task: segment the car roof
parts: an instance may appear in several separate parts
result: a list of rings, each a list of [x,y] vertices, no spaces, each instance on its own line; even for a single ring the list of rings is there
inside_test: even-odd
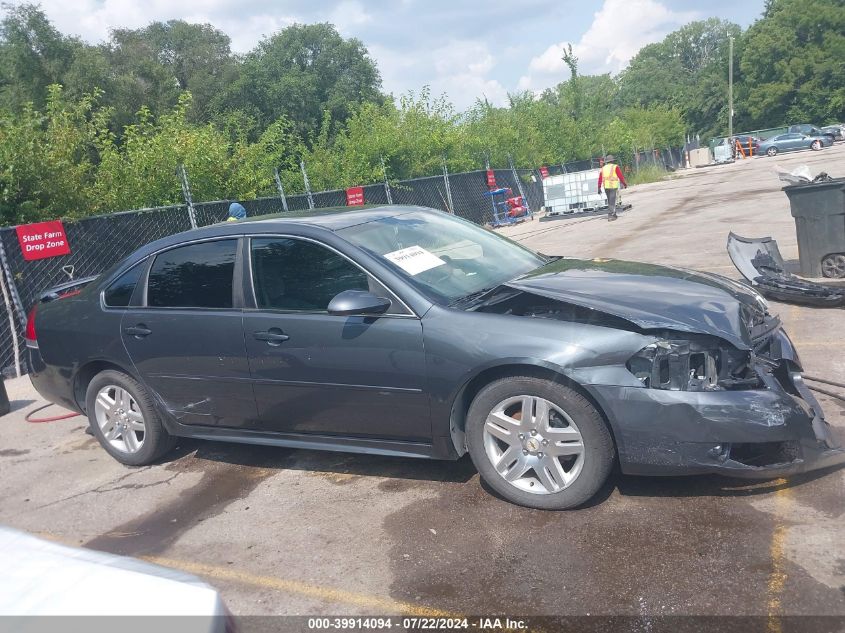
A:
[[[237,224],[255,224],[275,226],[289,223],[315,225],[326,228],[333,231],[389,217],[393,217],[420,210],[431,211],[425,207],[399,205],[368,205],[355,207],[333,207],[317,209],[286,212],[248,218]],[[237,223],[226,223],[230,225]]]
[[[289,212],[253,217],[238,221],[219,223],[174,234],[160,239],[140,248],[128,258],[134,262],[156,251],[190,241],[216,237],[236,236],[248,233],[272,233],[288,230],[292,227],[308,226],[333,232],[342,229],[390,217],[394,217],[414,212],[443,213],[440,211],[422,206],[394,205],[370,205],[358,207],[337,207]]]

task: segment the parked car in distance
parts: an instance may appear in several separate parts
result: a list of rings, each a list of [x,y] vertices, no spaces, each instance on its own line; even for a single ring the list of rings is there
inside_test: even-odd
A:
[[[826,134],[833,134],[835,141],[840,141],[845,140],[845,125],[838,124],[834,125],[831,125],[821,128],[821,131]]]
[[[820,150],[824,147],[830,147],[833,143],[832,136],[824,135],[809,136],[801,133],[786,133],[762,141],[759,146],[759,153],[774,156],[781,152],[785,152],[806,149]]]
[[[790,126],[787,131],[789,133],[797,133],[812,137],[823,136],[828,136],[833,142],[835,139],[835,133],[830,132],[826,132],[819,127],[811,124],[801,124]]]
[[[484,481],[507,500],[534,508],[565,509],[585,503],[602,487],[616,462],[626,474],[720,473],[736,477],[771,478],[845,463],[845,455],[818,403],[802,382],[799,355],[761,295],[748,286],[713,274],[624,261],[579,259],[541,255],[484,228],[435,209],[392,205],[368,208],[296,212],[217,225],[173,235],[143,247],[101,276],[54,288],[31,311],[26,329],[32,382],[45,399],[86,414],[101,447],[123,464],[143,466],[167,454],[177,436],[279,446],[455,460],[468,452]]]

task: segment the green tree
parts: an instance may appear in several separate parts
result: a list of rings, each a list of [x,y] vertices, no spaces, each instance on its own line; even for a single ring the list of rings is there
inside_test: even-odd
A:
[[[301,25],[297,23],[262,41],[247,55],[235,78],[223,94],[217,106],[218,111],[239,110],[254,117],[261,129],[283,116],[294,123],[296,131],[306,140],[319,133],[324,111],[329,111],[336,132],[351,114],[356,105],[367,102],[383,102],[380,92],[381,81],[377,68],[360,40],[342,38],[331,24]]]
[[[841,0],[772,0],[767,4],[764,16],[750,27],[744,39],[740,65],[742,76],[741,98],[738,103],[741,123],[749,127],[769,127],[804,122],[812,122],[822,125],[834,120],[839,121],[845,116],[845,6]]]
[[[146,105],[155,113],[164,112],[174,106],[181,92],[190,91],[193,97],[189,120],[207,123],[211,117],[211,103],[224,90],[224,82],[231,77],[236,63],[231,54],[229,36],[208,24],[193,24],[180,20],[171,20],[167,22],[154,22],[141,29],[118,29],[113,31],[106,50],[115,84],[115,106],[120,108],[118,114],[121,120],[129,120],[141,106]]]
[[[85,47],[79,40],[65,36],[52,26],[47,17],[39,7],[29,4],[16,5],[2,4],[5,15],[0,23],[0,104],[10,109],[19,109],[31,101],[38,109],[46,104],[50,85],[64,82],[64,76],[79,50]]]
[[[32,104],[25,105],[19,113],[6,112],[0,118],[0,213],[5,224],[11,224],[60,217],[79,217],[90,214],[93,207],[92,186],[96,169],[96,149],[99,137],[107,132],[107,121],[111,112],[97,105],[99,94],[88,95],[77,101],[66,100],[59,85],[48,86],[47,105],[43,111],[36,110]]]
[[[722,133],[727,127],[728,60],[729,39],[741,37],[741,30],[738,25],[714,18],[693,22],[670,34],[662,42],[647,45],[634,56],[628,67],[618,78],[619,85],[618,104],[624,107],[629,106],[647,107],[657,105],[680,109],[690,132],[708,135]]]

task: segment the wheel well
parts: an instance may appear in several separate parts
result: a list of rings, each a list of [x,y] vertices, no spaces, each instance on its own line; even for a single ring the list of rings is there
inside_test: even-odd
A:
[[[506,365],[487,369],[481,372],[467,383],[460,391],[453,404],[450,420],[450,428],[453,444],[459,455],[463,455],[466,451],[465,442],[465,426],[467,414],[470,406],[475,397],[484,387],[498,379],[515,376],[525,376],[534,377],[562,384],[572,389],[589,401],[599,414],[607,426],[616,447],[616,440],[612,426],[609,422],[603,409],[587,390],[579,384],[563,374],[547,368],[531,365]]]
[[[123,373],[127,373],[125,369],[114,363],[106,361],[93,361],[82,367],[77,373],[74,382],[74,398],[82,411],[86,413],[86,395],[89,384],[94,377],[103,371],[108,370],[115,370]]]

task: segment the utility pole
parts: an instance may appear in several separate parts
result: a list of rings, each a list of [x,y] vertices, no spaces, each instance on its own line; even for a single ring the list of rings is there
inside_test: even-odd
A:
[[[728,135],[731,140],[733,137],[733,118],[734,114],[733,97],[733,58],[734,42],[733,37],[729,36],[729,133]]]

